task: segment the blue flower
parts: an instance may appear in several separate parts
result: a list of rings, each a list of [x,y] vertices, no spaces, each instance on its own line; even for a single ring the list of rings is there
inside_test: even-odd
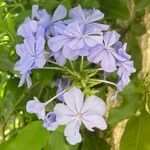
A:
[[[25,38],[29,38],[35,36],[33,37],[38,37],[39,35],[44,37],[45,33],[45,29],[41,26],[40,26],[38,21],[34,20],[32,20],[29,18],[27,18],[24,23],[20,25],[17,31],[17,35],[19,35]]]
[[[27,112],[32,113],[30,114],[35,113],[37,115],[38,119],[42,119],[42,121],[45,117],[45,104],[40,102],[35,96],[34,99],[35,100],[31,100],[27,102],[26,107]]]
[[[86,29],[78,24],[78,22],[74,22],[62,28],[58,27],[55,27],[55,29],[58,34],[55,36],[49,39],[48,42],[49,47],[54,53],[59,52],[66,58],[71,59],[69,60],[74,60],[78,58],[78,56],[87,56],[89,53],[90,48],[102,43],[103,35],[102,37],[102,32],[98,32],[98,31],[92,28],[86,28]]]
[[[131,59],[131,56],[126,53],[127,44],[125,43],[122,48],[119,49],[118,52],[119,55],[125,59],[123,61],[119,60],[118,60],[117,64],[118,68],[117,72],[119,76],[118,88],[121,92],[125,86],[130,82],[130,77],[131,73],[133,73],[137,70],[134,68],[134,64],[133,61],[129,60]]]
[[[56,120],[56,114],[54,112],[50,112],[47,114],[46,115],[44,119],[44,124],[43,125],[46,129],[47,127],[47,130],[53,131],[57,129],[58,125],[58,124]]]
[[[41,68],[45,65],[46,61],[45,54],[44,56],[45,39],[41,36],[37,37],[39,38],[32,37],[24,39],[24,42],[25,43],[16,45],[16,51],[19,56],[20,56],[20,60],[17,62],[16,62],[14,70],[19,71],[22,76],[22,78],[19,85],[20,87],[25,81],[26,80],[28,84],[28,87],[32,86],[31,85],[29,77],[30,71],[35,68]]]
[[[76,7],[75,6],[72,10],[71,8],[69,15],[71,19],[65,22],[67,22],[78,21],[80,25],[83,25],[88,28],[91,27],[89,28],[94,28],[101,31],[105,31],[108,30],[109,26],[107,25],[102,24],[98,23],[95,22],[103,18],[104,16],[104,15],[100,10],[96,9],[82,9],[80,5]]]
[[[115,72],[113,71],[117,70],[117,60],[119,60],[124,61],[125,59],[118,54],[117,53],[117,52],[114,47],[113,47],[115,43],[119,41],[120,36],[117,32],[113,31],[111,32],[109,31],[104,34],[103,43],[98,45],[92,49],[91,49],[90,53],[88,57],[88,60],[91,62],[98,64],[100,63],[102,68],[103,68],[103,70],[109,73],[110,72]]]
[[[46,35],[54,34],[55,33],[54,28],[53,26],[59,24],[57,23],[62,23],[62,21],[61,20],[66,17],[67,12],[66,8],[62,5],[59,5],[54,12],[52,16],[50,16],[48,12],[44,9],[43,10],[39,10],[39,9],[38,5],[33,5],[32,10],[32,19],[34,19],[38,20],[40,25],[46,30]]]
[[[40,10],[38,5],[33,5],[32,8],[32,16],[31,17],[34,21],[34,19],[38,21],[39,23],[39,25],[44,26],[42,27],[46,28],[50,25],[51,21],[51,17],[49,13],[48,14],[47,10],[44,9]]]
[[[54,109],[54,111],[56,115],[56,119],[59,125],[66,125],[66,127],[64,133],[68,142],[73,145],[77,143],[81,142],[82,138],[80,133],[79,130],[82,122],[88,130],[93,131],[94,131],[94,127],[98,128],[102,130],[105,130],[107,127],[105,120],[104,121],[103,116],[105,112],[105,104],[101,99],[94,95],[89,97],[84,101],[84,96],[80,89],[74,87],[64,94],[64,100],[65,104],[57,104]]]
[[[71,81],[64,78],[62,78],[58,80],[56,84],[57,90],[56,94],[58,94],[67,88],[68,88],[71,82]],[[64,101],[64,99],[63,94],[57,97],[60,101]]]

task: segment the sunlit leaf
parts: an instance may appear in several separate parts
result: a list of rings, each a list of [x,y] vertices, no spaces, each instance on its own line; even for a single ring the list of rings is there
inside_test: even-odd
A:
[[[126,127],[121,140],[120,146],[120,150],[149,150],[150,148],[150,126],[149,128],[150,122],[150,115],[145,112],[140,115],[141,116],[136,117],[136,116],[131,118],[127,123]]]
[[[46,143],[48,139],[49,134],[46,130],[46,129],[43,128],[41,122],[39,121],[35,121],[28,125],[24,128],[20,130],[20,131],[14,140],[7,145],[5,149],[2,150],[41,150],[41,149]]]

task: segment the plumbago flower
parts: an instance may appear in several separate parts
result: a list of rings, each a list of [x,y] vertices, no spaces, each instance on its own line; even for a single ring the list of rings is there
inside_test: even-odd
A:
[[[27,102],[26,108],[27,112],[31,113],[31,114],[35,113],[37,115],[38,119],[44,119],[45,117],[45,104],[40,102],[35,96],[34,99],[35,100],[31,100]]]
[[[53,131],[57,129],[58,125],[57,121],[56,120],[56,114],[53,112],[49,112],[44,118],[44,122],[43,127],[47,128],[47,130]]]
[[[71,81],[64,78],[62,78],[56,81],[57,92],[55,93],[58,94],[67,88],[68,88],[71,83]],[[64,100],[63,94],[57,97],[59,100],[63,102]]]
[[[32,9],[32,13],[31,17],[27,17],[23,23],[19,27],[16,33],[24,38],[22,43],[16,45],[16,52],[21,58],[15,63],[15,70],[19,71],[21,78],[19,85],[20,87],[26,81],[29,88],[32,84],[30,77],[32,69],[43,68],[47,61],[48,61],[46,69],[55,69],[63,72],[66,80],[60,79],[56,86],[57,87],[56,96],[43,103],[39,101],[35,96],[34,99],[27,102],[26,108],[29,113],[34,114],[43,121],[43,127],[47,128],[50,132],[56,130],[59,125],[65,125],[64,135],[69,143],[73,145],[82,141],[82,138],[80,132],[80,126],[83,124],[87,130],[92,131],[96,128],[104,130],[108,127],[104,119],[105,107],[105,102],[96,96],[91,94],[97,92],[96,85],[103,83],[110,84],[116,86],[117,90],[115,93],[114,98],[116,98],[118,92],[123,90],[123,89],[130,81],[130,75],[135,72],[135,70],[131,56],[126,53],[127,43],[123,44],[119,41],[120,35],[115,31],[107,31],[110,26],[96,22],[103,18],[104,14],[100,11],[96,9],[82,9],[80,5],[71,9],[69,12],[69,19],[65,20],[67,12],[66,8],[60,4],[51,16],[48,11],[44,9],[41,10],[37,5],[34,5]],[[119,78],[117,84],[106,80],[108,75],[116,70]],[[45,107],[57,98],[59,100],[53,109],[46,113]],[[81,56],[80,68],[78,68],[78,63],[71,62]],[[84,100],[84,95],[80,89],[76,87],[77,86],[84,90],[85,94],[92,95]],[[70,60],[70,63],[71,69],[65,64],[67,59]],[[46,58],[45,54],[49,50],[48,54],[49,58]],[[93,66],[102,67],[94,70]],[[49,62],[57,67],[50,66],[49,68]],[[67,91],[70,87],[68,86],[74,86],[69,91]],[[104,75],[104,79],[98,79]],[[47,51],[46,42],[49,48]],[[53,62],[53,57],[57,61]],[[84,66],[85,62],[89,65]],[[97,64],[92,66],[91,63]],[[87,57],[86,61],[83,57]]]
[[[135,72],[136,70],[134,67],[133,61],[129,60],[131,59],[131,56],[126,53],[126,50],[127,44],[125,43],[122,48],[121,47],[118,51],[118,54],[124,58],[125,59],[124,61],[118,60],[117,64],[118,68],[117,74],[118,72],[119,78],[118,87],[121,92],[125,86],[130,82],[130,78],[129,78],[131,74]]]
[[[39,25],[39,22],[35,20],[30,20],[29,18],[27,19],[26,19],[24,23],[21,25],[19,27],[17,31],[17,34],[25,38],[29,38],[35,36],[33,37],[38,37],[40,34],[40,36],[44,36],[45,32],[44,28],[43,27]]]
[[[70,18],[73,18],[68,20],[65,22],[69,22],[78,21],[79,23],[79,24],[83,25],[88,28],[90,27],[101,30],[102,31],[108,30],[109,26],[107,25],[102,24],[98,23],[96,23],[96,21],[101,20],[104,16],[104,15],[100,10],[96,9],[82,9],[80,5],[76,7],[74,7],[74,8],[70,10],[69,14]]]
[[[119,40],[120,36],[117,32],[113,31],[111,32],[109,31],[104,34],[103,43],[98,45],[92,49],[91,50],[89,55],[88,58],[89,61],[97,64],[100,63],[100,64],[104,71],[109,72],[115,72],[113,71],[117,70],[117,60],[124,61],[125,59],[117,53],[118,52],[114,49],[113,45]]]
[[[30,75],[30,71],[35,68],[41,68],[45,65],[46,61],[46,59],[44,53],[45,39],[41,36],[37,37],[39,38],[32,37],[24,39],[24,42],[25,43],[16,45],[16,51],[19,56],[20,56],[20,60],[15,64],[15,70],[19,71],[22,76],[20,81],[19,86],[22,86],[24,83],[26,79],[29,88],[31,86]]]
[[[33,5],[32,12],[32,19],[34,19],[34,18],[38,20],[40,25],[44,27],[46,30],[46,34],[48,35],[53,34],[54,36],[55,32],[53,26],[59,24],[63,22],[61,20],[65,18],[67,13],[67,12],[66,8],[62,5],[59,5],[54,12],[52,16],[44,9],[43,10],[39,10],[39,6],[37,5]]]
[[[57,32],[60,34],[53,37],[48,40],[48,44],[50,48],[53,52],[61,52],[65,58],[67,58],[71,60],[74,60],[78,58],[78,56],[86,56],[89,54],[89,50],[90,48],[95,46],[99,43],[100,45],[102,42],[102,33],[100,30],[96,30],[89,28],[86,29],[78,24],[78,22],[72,22],[63,29],[62,30],[58,27],[55,27],[56,32]]]
[[[95,131],[93,129],[94,127],[98,128],[102,130],[105,130],[107,127],[106,123],[103,117],[103,116],[105,112],[105,104],[101,99],[96,96],[93,95],[89,97],[84,101],[84,96],[80,89],[74,87],[64,94],[64,100],[65,104],[57,104],[54,109],[54,111],[56,115],[56,119],[59,125],[66,125],[66,127],[64,133],[68,142],[71,144],[75,144],[81,142],[82,139],[80,134],[79,131],[81,124],[82,122],[88,130],[93,131]]]

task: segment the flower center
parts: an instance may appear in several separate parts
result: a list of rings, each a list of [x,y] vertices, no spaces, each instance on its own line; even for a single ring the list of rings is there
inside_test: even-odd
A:
[[[80,117],[81,119],[82,115],[81,113],[77,113],[76,115],[79,119]]]

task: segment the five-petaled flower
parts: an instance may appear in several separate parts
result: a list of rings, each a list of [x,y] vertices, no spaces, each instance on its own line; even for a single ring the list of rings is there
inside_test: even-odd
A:
[[[71,59],[69,60],[74,60],[78,58],[78,56],[88,56],[90,48],[102,43],[103,38],[102,36],[102,32],[99,30],[98,30],[91,28],[86,28],[82,26],[81,27],[77,21],[75,21],[66,26],[62,28],[58,27],[54,27],[56,32],[58,33],[57,35],[49,39],[48,42],[49,48],[54,52],[61,52],[62,55],[66,58]]]
[[[126,53],[127,44],[126,43],[122,46],[123,47],[119,49],[118,52],[119,55],[124,58],[124,61],[118,60],[117,64],[118,68],[117,72],[119,76],[118,88],[121,92],[125,86],[130,82],[130,77],[131,73],[133,73],[137,70],[134,68],[134,64],[133,61],[129,60],[131,59],[131,56]]]
[[[109,31],[104,34],[103,43],[98,45],[92,49],[91,50],[89,55],[88,58],[89,61],[97,64],[100,63],[102,68],[103,68],[104,71],[109,72],[114,72],[117,68],[117,60],[119,60],[124,61],[125,59],[118,54],[116,50],[113,46],[117,41],[118,43],[118,41],[120,37],[120,36],[117,32],[113,31],[111,32]]]
[[[105,104],[101,99],[96,96],[93,95],[89,97],[84,101],[84,96],[80,89],[74,87],[64,94],[64,100],[65,104],[57,104],[54,109],[54,111],[56,115],[56,119],[59,125],[66,125],[66,127],[64,133],[68,142],[71,144],[75,144],[81,142],[82,138],[79,131],[81,124],[82,122],[88,130],[93,131],[95,131],[93,129],[94,127],[104,130],[107,128],[107,125],[103,117],[103,116],[105,112]]]
[[[70,10],[69,15],[71,19],[70,19],[65,22],[69,22],[69,23],[74,21],[78,21],[80,25],[82,25],[86,27],[87,28],[93,28],[97,30],[104,31],[108,30],[109,26],[110,25],[100,24],[102,23],[98,23],[95,21],[101,20],[104,16],[104,15],[100,10],[96,9],[82,9],[80,5],[76,7],[75,7]]]
[[[19,86],[22,86],[24,83],[26,78],[27,82],[29,80],[30,71],[35,68],[41,68],[45,65],[46,61],[45,55],[44,54],[45,40],[42,36],[38,36],[38,38],[32,37],[24,39],[24,43],[22,44],[18,44],[16,47],[16,51],[19,56],[20,56],[20,60],[15,64],[15,70],[19,71],[22,76]],[[31,85],[31,83],[26,82],[28,83],[28,87],[32,86]]]

